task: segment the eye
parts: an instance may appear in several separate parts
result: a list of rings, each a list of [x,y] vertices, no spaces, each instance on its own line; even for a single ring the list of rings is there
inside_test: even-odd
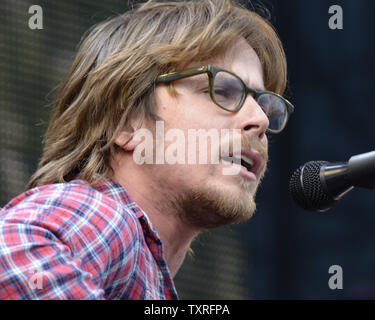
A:
[[[198,90],[198,92],[204,94],[208,94],[209,95],[210,94],[210,90],[209,87],[205,87],[203,88]]]
[[[229,92],[228,88],[215,88],[214,91],[215,96],[220,96],[224,98],[226,98],[230,96],[230,92]]]

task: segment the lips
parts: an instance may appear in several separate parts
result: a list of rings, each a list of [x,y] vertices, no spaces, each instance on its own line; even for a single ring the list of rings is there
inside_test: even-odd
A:
[[[263,164],[263,159],[259,152],[258,152],[254,150],[246,149],[242,149],[240,154],[230,154],[230,155],[226,157],[222,157],[223,160],[231,163],[235,163],[240,165],[246,169],[247,171],[251,172],[257,176],[259,174]]]

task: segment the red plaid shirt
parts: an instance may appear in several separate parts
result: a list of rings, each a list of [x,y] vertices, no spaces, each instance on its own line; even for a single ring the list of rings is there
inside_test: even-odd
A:
[[[15,198],[0,211],[0,299],[177,299],[177,293],[163,254],[163,245],[145,213],[132,199],[122,186],[106,177],[101,184],[93,187],[81,180],[75,180],[68,183],[46,185],[29,190]]]

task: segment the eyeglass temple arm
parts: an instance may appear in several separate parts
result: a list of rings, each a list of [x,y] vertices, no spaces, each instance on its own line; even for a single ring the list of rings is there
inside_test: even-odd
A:
[[[157,83],[166,83],[181,79],[192,76],[200,74],[207,72],[208,68],[207,66],[203,66],[205,67],[194,68],[186,70],[171,73],[158,76],[156,80]]]
[[[292,114],[294,112],[295,108],[293,104],[288,101],[288,100],[284,98],[285,102],[286,101],[289,114]]]

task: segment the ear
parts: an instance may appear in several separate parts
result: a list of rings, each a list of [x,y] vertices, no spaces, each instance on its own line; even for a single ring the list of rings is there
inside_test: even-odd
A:
[[[133,152],[136,147],[140,142],[141,141],[136,141],[134,140],[134,136],[136,131],[135,127],[140,125],[139,124],[135,119],[133,119],[130,121],[124,126],[115,140],[115,144],[119,147],[126,152]]]
[[[137,130],[141,129],[145,124],[145,119],[143,119],[138,116],[133,116],[129,115],[129,118],[125,125],[122,127],[120,132],[114,142],[119,148],[126,152],[133,152],[138,145],[142,142],[140,139],[136,139],[133,137],[137,136]]]
[[[131,152],[134,151],[134,150],[139,143],[138,141],[134,141],[133,137],[134,133],[134,131],[132,130],[123,129],[115,140],[115,144],[122,149],[127,152]]]

